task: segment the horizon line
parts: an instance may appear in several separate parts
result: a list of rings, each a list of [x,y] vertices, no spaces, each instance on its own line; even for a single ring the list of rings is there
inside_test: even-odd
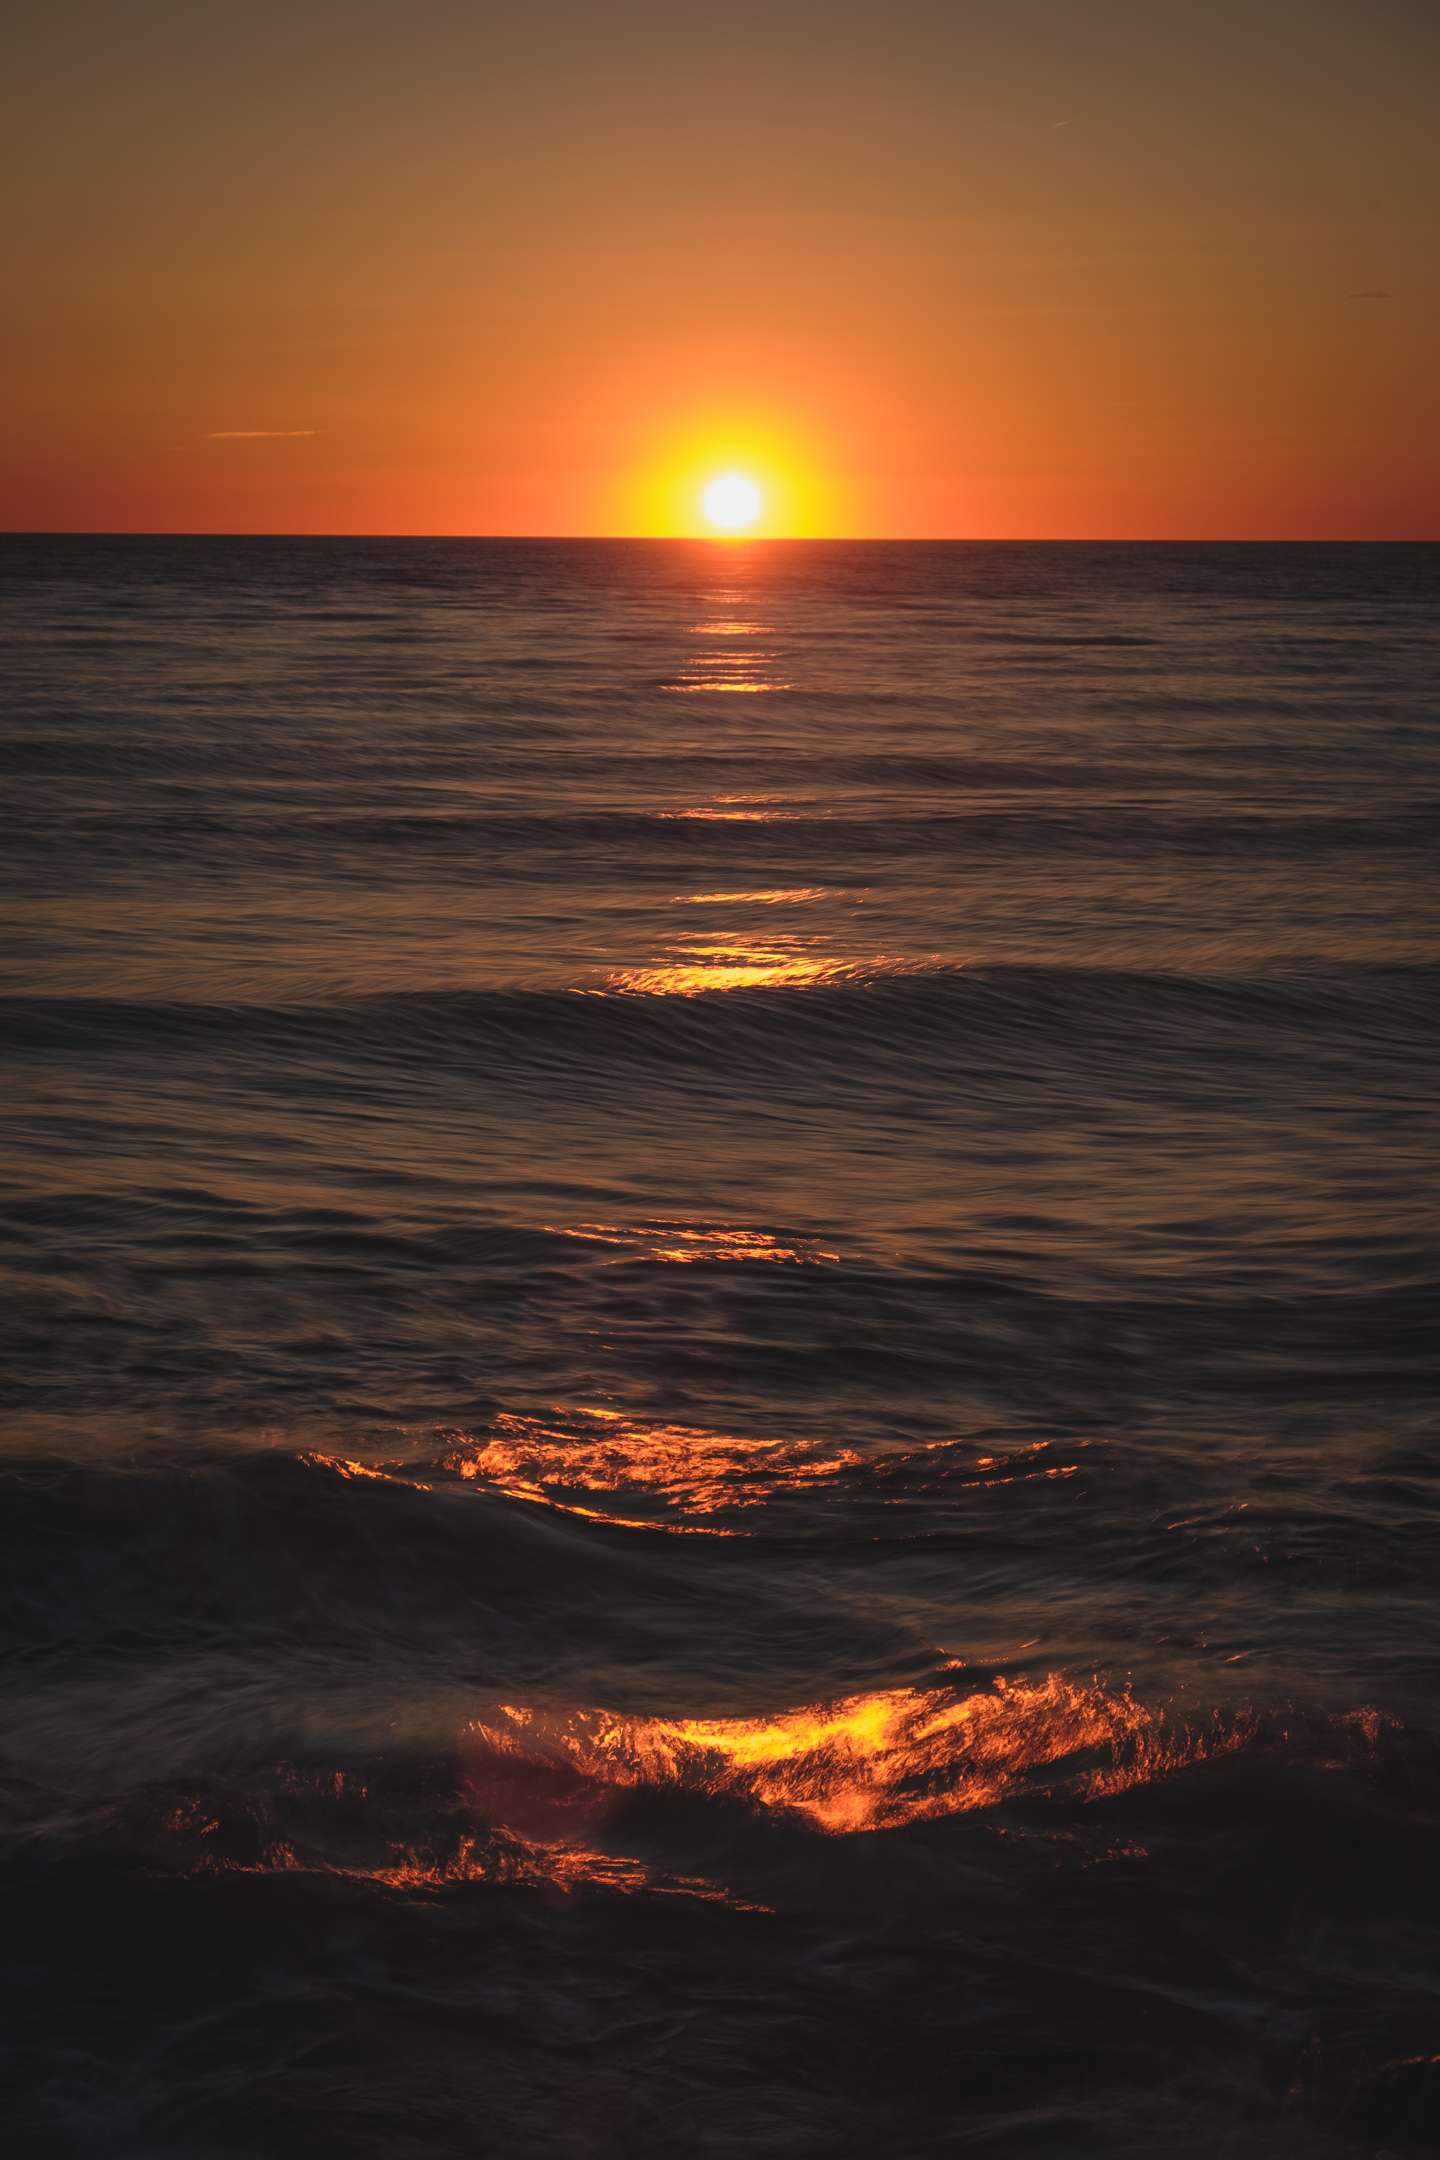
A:
[[[257,529],[0,527],[0,539],[256,539],[278,541],[437,542],[562,545],[700,545],[722,549],[768,546],[866,545],[871,546],[975,545],[980,546],[1134,546],[1424,546],[1440,544],[1440,533],[1379,536],[1264,534],[991,535],[973,534],[866,535],[688,534],[324,531],[278,531]]]

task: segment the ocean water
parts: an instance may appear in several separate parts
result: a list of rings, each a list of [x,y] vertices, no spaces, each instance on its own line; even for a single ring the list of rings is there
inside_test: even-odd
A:
[[[1436,1449],[1438,548],[9,539],[0,544],[6,941],[0,960],[3,1672],[0,1946],[16,2160],[980,2154],[1375,2155],[1440,2143],[1440,1450]]]

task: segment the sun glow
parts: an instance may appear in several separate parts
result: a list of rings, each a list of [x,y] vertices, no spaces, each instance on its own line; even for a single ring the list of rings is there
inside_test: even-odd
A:
[[[778,412],[749,404],[697,415],[673,411],[646,414],[617,440],[611,495],[603,510],[603,520],[616,534],[702,539],[788,539],[825,537],[854,529],[857,513],[834,471],[833,446]],[[722,612],[730,620],[750,622],[750,607],[738,598]]]
[[[740,472],[728,472],[716,476],[705,486],[701,499],[704,514],[712,526],[723,532],[740,532],[752,525],[762,512],[763,500],[760,489],[748,475]]]

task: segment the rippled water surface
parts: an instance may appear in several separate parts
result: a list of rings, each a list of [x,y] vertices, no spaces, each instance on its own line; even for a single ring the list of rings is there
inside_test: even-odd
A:
[[[1440,1522],[1436,1398],[1437,549],[7,539],[0,543],[5,688],[0,1210],[5,1615],[3,1943],[22,2154],[164,2160],[374,2155],[1379,2154],[1440,2143]]]

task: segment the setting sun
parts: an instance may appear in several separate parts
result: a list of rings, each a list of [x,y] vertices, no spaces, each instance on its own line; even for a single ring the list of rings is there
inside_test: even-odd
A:
[[[755,482],[743,473],[731,472],[717,476],[706,485],[701,498],[705,516],[714,527],[727,532],[737,532],[752,525],[762,510],[762,496]]]

